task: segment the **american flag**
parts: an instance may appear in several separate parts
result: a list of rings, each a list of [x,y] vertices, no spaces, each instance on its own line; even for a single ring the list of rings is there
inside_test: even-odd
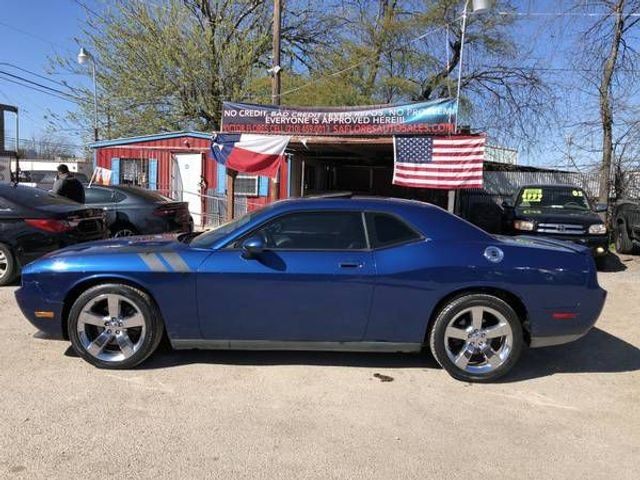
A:
[[[394,140],[394,169],[393,184],[420,188],[443,189],[482,188],[483,182],[483,167],[485,144],[485,136],[418,137],[414,136],[396,136]]]

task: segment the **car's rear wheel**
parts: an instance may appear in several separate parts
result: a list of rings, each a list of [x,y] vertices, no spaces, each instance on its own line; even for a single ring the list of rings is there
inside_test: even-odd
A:
[[[429,340],[431,352],[440,365],[453,377],[459,380],[474,382],[486,382],[494,380],[506,374],[516,363],[524,346],[522,327],[520,319],[512,307],[501,299],[491,295],[481,294],[468,294],[453,299],[441,309],[434,321]]]
[[[616,226],[616,237],[615,241],[616,251],[623,254],[629,254],[633,252],[634,248],[633,242],[630,238],[625,224],[623,223],[618,223]]]
[[[119,238],[133,236],[138,234],[135,228],[130,225],[116,225],[112,230],[112,238]]]
[[[159,310],[151,298],[140,290],[124,284],[106,284],[90,288],[78,297],[71,308],[68,321],[68,333],[74,349],[85,360],[99,368],[121,369],[132,368],[147,359],[156,349],[161,340],[164,328]]]
[[[6,245],[0,243],[0,286],[4,286],[9,284],[14,281],[18,273],[19,267],[11,249]]]

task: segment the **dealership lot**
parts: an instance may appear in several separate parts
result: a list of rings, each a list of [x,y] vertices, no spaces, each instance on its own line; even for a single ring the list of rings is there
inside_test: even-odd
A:
[[[609,291],[608,303],[595,331],[573,345],[526,352],[513,374],[493,386],[455,382],[427,356],[284,352],[159,352],[140,369],[129,371],[99,371],[73,355],[67,342],[34,339],[35,330],[22,317],[13,298],[14,287],[0,288],[0,399],[0,478],[104,478],[114,476],[133,478],[459,478],[501,476],[508,478],[637,478],[640,461],[640,257],[623,257],[610,263],[609,272],[599,273],[600,284]]]

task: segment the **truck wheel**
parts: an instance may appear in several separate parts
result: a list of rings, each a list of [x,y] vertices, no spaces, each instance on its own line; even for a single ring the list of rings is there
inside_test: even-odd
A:
[[[616,227],[616,235],[615,244],[617,252],[624,254],[629,254],[633,252],[634,245],[632,241],[629,237],[627,229],[625,223],[618,223]]]

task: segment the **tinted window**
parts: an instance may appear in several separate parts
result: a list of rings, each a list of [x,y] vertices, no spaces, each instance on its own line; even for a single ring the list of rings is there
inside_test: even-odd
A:
[[[0,196],[19,204],[30,207],[36,207],[48,205],[79,205],[75,202],[67,199],[63,197],[57,196],[39,188],[19,186],[14,187],[10,186],[6,186],[0,190]]]
[[[85,189],[85,203],[88,204],[105,203],[109,203],[113,202],[113,192],[110,190],[92,187]]]
[[[255,231],[251,235],[261,234],[265,240],[267,248],[276,249],[354,250],[367,248],[361,213],[352,212],[305,212],[287,215],[277,218]]]
[[[415,240],[420,239],[421,235],[414,230],[401,220],[394,216],[380,213],[367,213],[366,215],[370,238],[373,248],[377,248],[404,243]]]

